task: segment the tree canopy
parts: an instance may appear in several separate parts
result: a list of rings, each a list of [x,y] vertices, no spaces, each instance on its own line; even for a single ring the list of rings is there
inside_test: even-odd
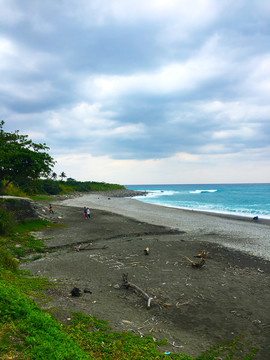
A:
[[[19,186],[28,184],[41,177],[48,177],[55,163],[52,157],[47,152],[49,149],[45,143],[41,144],[35,144],[32,140],[28,139],[28,135],[20,135],[18,130],[9,133],[3,130],[4,121],[0,121],[0,190],[3,190],[11,182]]]

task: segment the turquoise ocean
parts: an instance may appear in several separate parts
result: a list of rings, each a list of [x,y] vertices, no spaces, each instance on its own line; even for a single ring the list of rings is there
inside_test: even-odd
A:
[[[134,198],[143,202],[170,207],[218,213],[251,217],[259,216],[259,218],[270,219],[270,183],[258,184],[203,184],[181,185],[124,185],[128,189],[148,192],[147,196],[139,196]]]

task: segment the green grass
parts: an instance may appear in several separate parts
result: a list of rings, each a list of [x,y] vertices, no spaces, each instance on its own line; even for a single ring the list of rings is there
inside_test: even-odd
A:
[[[56,200],[55,199],[51,197],[45,196],[32,195],[30,196],[26,196],[35,201],[48,201],[52,202]]]
[[[255,350],[248,351],[238,338],[227,344],[220,344],[205,352],[195,359],[187,354],[166,354],[159,351],[157,347],[167,344],[165,340],[157,342],[150,336],[142,337],[128,332],[116,333],[109,327],[107,322],[91,316],[87,316],[80,313],[72,313],[69,325],[60,322],[47,311],[42,311],[34,300],[46,301],[46,289],[57,284],[53,284],[43,277],[33,277],[30,272],[18,270],[18,260],[14,259],[14,255],[22,261],[26,255],[31,254],[38,259],[42,254],[44,245],[42,241],[33,237],[30,233],[51,225],[47,221],[39,220],[35,221],[24,222],[13,227],[12,231],[0,237],[0,358],[4,360],[11,359],[56,360],[121,359],[171,359],[194,360],[215,360],[219,355],[224,360],[250,360],[255,355]]]
[[[18,337],[21,341],[20,347],[20,351],[23,352],[25,358],[38,360],[39,359],[90,359],[68,335],[62,328],[62,324],[53,318],[47,313],[45,313],[29,298],[20,291],[14,285],[0,280],[0,322],[5,325],[10,329],[12,327]],[[15,344],[8,342],[6,337],[2,337],[0,341],[0,354],[3,356],[10,352],[18,351]]]
[[[18,224],[14,226],[14,232],[19,234],[32,232],[33,231],[39,231],[46,227],[51,227],[52,225],[50,222],[42,219],[38,219],[36,220],[22,221]]]

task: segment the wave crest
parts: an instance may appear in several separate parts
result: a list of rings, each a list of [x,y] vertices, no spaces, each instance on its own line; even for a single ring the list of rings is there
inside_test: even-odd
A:
[[[206,190],[202,189],[203,190],[199,190],[191,191],[188,193],[195,194],[208,193],[212,193],[217,192],[217,189],[210,190]]]

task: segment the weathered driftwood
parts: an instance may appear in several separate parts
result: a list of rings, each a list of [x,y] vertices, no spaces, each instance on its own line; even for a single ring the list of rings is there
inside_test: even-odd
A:
[[[141,296],[147,300],[147,309],[150,309],[152,298],[144,291],[136,285],[128,281],[128,274],[123,274],[122,278],[123,282],[121,286],[121,287],[125,287],[126,289],[130,289],[129,288],[134,290],[140,294],[143,295]]]
[[[199,262],[196,263],[194,262],[190,259],[188,257],[184,256],[184,259],[190,263],[193,267],[197,268],[201,268],[205,265],[205,261],[204,258],[201,258]]]
[[[202,252],[194,256],[195,257],[201,258],[205,259],[207,257],[208,253],[205,249],[202,249]]]

